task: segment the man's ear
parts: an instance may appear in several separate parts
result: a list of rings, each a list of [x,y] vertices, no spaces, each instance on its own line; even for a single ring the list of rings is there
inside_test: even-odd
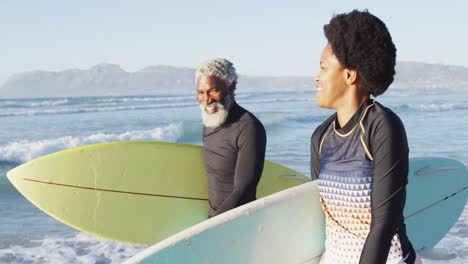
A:
[[[236,88],[236,84],[234,81],[228,88],[228,90],[229,94],[234,95],[234,93]]]
[[[357,70],[349,69],[345,69],[345,78],[347,85],[356,85],[357,83],[358,76],[357,75]]]

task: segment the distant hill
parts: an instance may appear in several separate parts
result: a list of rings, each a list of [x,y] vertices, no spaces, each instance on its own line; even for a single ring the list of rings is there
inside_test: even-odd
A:
[[[437,64],[432,64],[416,62],[397,62],[396,75],[392,87],[397,88],[410,88],[433,89],[441,88],[460,89],[468,89],[468,68],[457,66],[453,66]]]
[[[167,66],[156,66],[148,67],[133,73],[128,72],[116,65],[110,64],[98,64],[87,70],[72,69],[59,72],[41,71],[35,71],[16,74],[10,77],[3,85],[0,89],[0,96],[21,98],[26,97],[54,97],[91,96],[124,95],[151,94],[180,92],[184,90],[193,87],[194,69],[173,67]]]
[[[58,72],[46,71],[35,71],[16,74],[9,78],[0,89],[0,97],[15,98],[40,97],[104,96],[152,94],[160,94],[187,93],[195,89],[194,77],[195,69],[189,68],[166,66],[151,66],[136,72],[131,73],[124,70],[117,65],[109,64],[98,64],[86,70],[72,69]],[[468,89],[468,68],[463,67],[413,62],[398,62],[396,72],[395,81],[392,86],[396,88],[409,89],[428,89],[447,88]],[[313,76],[295,77],[257,77],[240,75],[238,87],[239,91],[270,90],[303,90],[314,89],[315,83]]]

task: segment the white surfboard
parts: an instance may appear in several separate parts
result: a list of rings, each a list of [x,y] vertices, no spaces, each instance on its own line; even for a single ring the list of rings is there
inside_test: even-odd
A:
[[[255,264],[270,263],[318,263],[324,250],[324,216],[319,200],[319,192],[314,181],[266,197],[224,213],[183,231],[147,249],[128,260],[126,263],[190,263],[197,264],[222,263],[226,264],[249,263]],[[468,173],[464,165],[456,160],[437,158],[410,159],[410,169],[407,200],[407,205],[404,212],[408,235],[416,250],[434,247],[455,223],[465,207],[467,197]]]

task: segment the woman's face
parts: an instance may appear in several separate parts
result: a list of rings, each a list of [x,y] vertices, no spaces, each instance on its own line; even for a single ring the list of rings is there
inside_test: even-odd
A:
[[[315,76],[317,91],[316,95],[317,99],[317,105],[322,108],[338,109],[344,102],[344,96],[347,88],[345,68],[339,62],[332,49],[330,44],[327,44],[322,53],[320,60],[320,72]]]

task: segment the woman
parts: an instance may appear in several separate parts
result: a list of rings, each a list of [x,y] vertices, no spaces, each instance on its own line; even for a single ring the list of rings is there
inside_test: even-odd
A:
[[[313,179],[318,179],[322,205],[326,215],[326,241],[321,263],[368,263],[372,264],[387,263],[416,263],[416,254],[406,234],[403,213],[405,203],[408,168],[408,147],[405,129],[397,115],[371,98],[383,94],[393,80],[395,72],[396,49],[385,25],[382,21],[368,12],[355,10],[349,13],[337,15],[323,29],[328,42],[322,54],[320,62],[320,71],[316,77],[317,93],[317,103],[318,107],[334,109],[336,113],[331,116],[316,129],[311,140],[311,173]]]

